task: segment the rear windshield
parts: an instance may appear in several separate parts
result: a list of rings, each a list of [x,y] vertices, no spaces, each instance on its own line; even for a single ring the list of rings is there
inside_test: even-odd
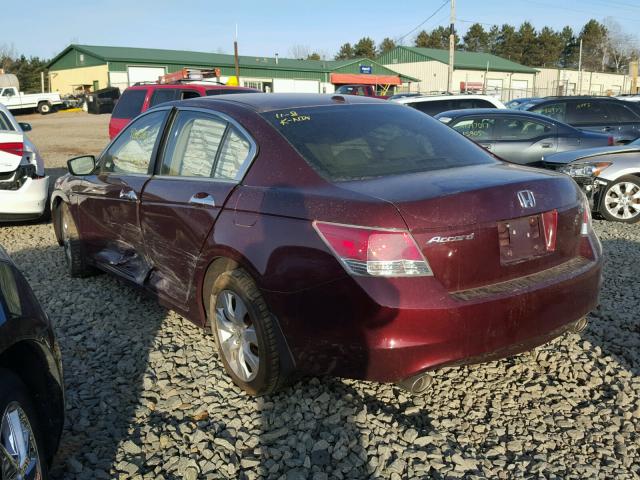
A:
[[[315,170],[332,181],[346,181],[428,171],[473,165],[495,163],[494,159],[482,149],[441,123],[413,109],[398,105],[371,105],[345,105],[301,108],[293,110],[270,111],[262,114],[292,145]]]
[[[114,118],[131,119],[138,115],[142,110],[142,108],[147,91],[144,89],[139,90],[126,90],[119,99],[113,111],[112,116]]]
[[[12,123],[5,114],[4,112],[0,111],[0,130],[9,131],[14,131],[15,129]]]

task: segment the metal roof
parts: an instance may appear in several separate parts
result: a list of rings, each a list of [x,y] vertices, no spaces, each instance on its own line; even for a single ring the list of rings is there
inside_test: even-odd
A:
[[[102,46],[71,44],[49,62],[47,66],[51,68],[59,60],[71,50],[82,52],[107,62],[151,63],[168,64],[226,66],[234,66],[234,56],[229,54],[174,50],[128,47]],[[374,60],[363,58],[343,60],[309,60],[241,55],[239,59],[239,67],[244,68],[262,68],[274,70],[292,70],[328,73],[352,64],[363,63],[372,64],[380,70],[393,75],[398,75],[408,81],[419,81],[414,78],[400,74]]]
[[[462,70],[484,70],[505,72],[526,73],[536,74],[537,70],[495,55],[484,53],[461,51],[456,51],[454,59],[454,68]],[[399,46],[377,58],[378,62],[388,66],[392,67],[394,63],[414,63],[426,61],[437,61],[449,65],[449,51],[447,50],[428,48]]]

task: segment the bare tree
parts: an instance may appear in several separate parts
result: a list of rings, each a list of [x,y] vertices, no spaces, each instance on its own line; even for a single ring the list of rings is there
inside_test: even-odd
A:
[[[615,71],[619,73],[622,66],[628,62],[639,45],[638,38],[624,31],[621,25],[611,17],[607,17],[602,21],[606,29],[606,41],[605,54],[610,62]]]
[[[309,57],[312,53],[310,47],[305,45],[298,44],[292,46],[289,50],[289,54],[291,58],[300,59],[305,59]]]

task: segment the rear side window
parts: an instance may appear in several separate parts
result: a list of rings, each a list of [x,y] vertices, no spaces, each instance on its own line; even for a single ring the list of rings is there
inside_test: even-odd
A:
[[[639,117],[628,108],[626,106],[615,103],[608,103],[608,107],[611,114],[612,120],[623,123],[628,122],[637,122],[640,120]]]
[[[200,97],[201,96],[199,92],[194,90],[183,90],[180,95],[180,99],[182,100],[187,99]]]
[[[10,122],[8,118],[4,112],[0,111],[0,130],[7,131],[14,131],[15,129],[12,123],[13,122]]]
[[[562,122],[566,122],[566,114],[567,106],[565,102],[558,102],[556,103],[546,104],[538,106],[531,108],[531,111],[541,114]]]
[[[482,99],[473,99],[472,101],[472,105],[474,105],[470,108],[497,108],[494,104],[486,100]]]
[[[223,138],[227,124],[216,117],[200,113],[183,111],[179,113],[178,117],[172,129],[160,173],[164,175],[194,177],[211,177],[220,144]]]
[[[154,91],[150,101],[149,108],[153,107],[162,103],[172,101],[176,99],[178,94],[178,89],[159,88]]]
[[[408,105],[422,112],[432,116],[445,111],[452,110],[450,100],[440,100],[438,101],[433,101],[413,102]]]
[[[278,130],[312,167],[329,180],[336,181],[356,180],[474,165],[495,163],[494,159],[479,147],[463,139],[447,126],[412,109],[397,105],[355,105],[351,104],[303,108],[299,109],[266,112],[261,115]]]
[[[22,305],[15,274],[11,266],[4,262],[0,262],[0,307],[4,310],[8,317],[22,317]]]
[[[217,164],[214,176],[219,179],[240,181],[251,159],[250,154],[251,147],[249,141],[239,132],[235,128],[231,127],[224,144]]]
[[[474,118],[464,119],[452,126],[452,128],[472,140],[477,141],[490,140],[494,138],[494,131],[496,120],[495,118],[479,117]]]
[[[125,91],[117,102],[112,114],[113,118],[131,119],[141,113],[147,91],[144,89],[137,89],[133,90],[125,90]]]

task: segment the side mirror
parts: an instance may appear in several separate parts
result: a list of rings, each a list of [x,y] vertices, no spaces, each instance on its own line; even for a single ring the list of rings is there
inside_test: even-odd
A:
[[[32,125],[29,123],[23,122],[19,122],[19,125],[23,132],[27,132],[32,130]]]
[[[96,158],[92,155],[87,155],[73,158],[67,161],[68,171],[73,175],[82,176],[86,175],[90,175],[95,170],[96,166]]]

